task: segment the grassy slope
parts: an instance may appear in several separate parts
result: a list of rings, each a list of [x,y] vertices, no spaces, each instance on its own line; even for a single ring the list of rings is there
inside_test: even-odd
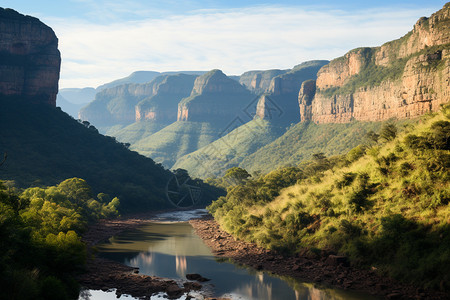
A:
[[[23,103],[18,99],[14,100],[1,98],[2,108],[0,112],[0,152],[8,151],[8,158],[0,172],[0,179],[15,180],[18,185],[25,187],[32,185],[52,185],[70,177],[79,177],[85,179],[92,187],[95,193],[104,192],[120,198],[123,208],[129,210],[163,206],[167,205],[164,195],[164,187],[170,172],[157,165],[150,159],[129,150],[112,138],[100,135],[92,128],[87,128],[66,114],[55,108],[27,103]]]
[[[280,167],[297,165],[299,162],[310,159],[313,154],[321,152],[328,156],[343,153],[363,142],[365,133],[371,130],[377,131],[382,124],[378,122],[353,122],[345,124],[328,124],[298,123],[291,128],[283,135],[271,143],[263,147],[243,160],[239,166],[253,172],[258,171],[265,173]]]
[[[225,136],[202,148],[194,152],[180,158],[172,168],[182,168],[188,170],[190,175],[201,178],[213,177],[218,176],[222,176],[227,169],[239,165],[244,158],[258,150],[261,147],[271,142],[283,134],[285,129],[274,125],[266,120],[255,119],[237,128]]]
[[[246,196],[259,193],[272,186],[266,185],[255,193],[252,188],[253,184],[229,190],[227,199],[221,198],[209,207],[222,227],[237,237],[254,242],[266,247],[292,252],[300,251],[305,247],[314,251],[321,249],[348,255],[354,265],[373,266],[381,273],[423,286],[444,289],[450,288],[448,272],[450,268],[450,203],[449,166],[450,106],[434,117],[425,116],[420,124],[406,127],[405,132],[395,140],[368,148],[365,155],[347,166],[335,167],[325,172],[303,177],[299,183],[281,191],[281,195],[268,201]],[[430,128],[438,121],[447,121],[446,129],[441,130],[441,140],[446,140],[446,147],[437,150],[435,141],[439,140],[437,131]],[[410,135],[429,137],[427,142],[415,147]],[[308,175],[308,167],[303,172]]]
[[[169,167],[170,167],[175,163],[177,159],[210,143],[219,138],[220,129],[213,127],[210,123],[201,122],[177,121],[152,135],[140,140],[131,147],[132,150],[135,150],[142,154],[152,158],[157,162]]]
[[[162,129],[169,124],[151,121],[144,121],[136,122],[132,124],[122,128],[111,128],[107,133],[108,135],[116,137],[119,141],[133,144],[139,141],[148,137]]]

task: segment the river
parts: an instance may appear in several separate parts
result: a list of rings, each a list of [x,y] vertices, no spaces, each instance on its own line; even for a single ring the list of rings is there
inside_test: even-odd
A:
[[[280,277],[234,264],[226,259],[215,257],[210,250],[195,233],[188,220],[204,212],[202,209],[174,214],[162,214],[156,221],[110,238],[108,242],[98,245],[99,255],[106,258],[120,262],[133,267],[138,267],[141,274],[163,277],[182,280],[186,280],[186,274],[196,273],[212,280],[201,284],[205,287],[202,291],[189,294],[195,299],[203,299],[204,296],[251,300],[307,300],[332,299],[341,300],[378,299],[367,295],[337,289],[318,286],[311,283],[306,283],[290,278]],[[91,291],[82,291],[80,299],[102,300],[117,299],[114,292]],[[163,295],[154,295],[151,299],[163,299]],[[122,296],[118,299],[136,299],[128,296]],[[186,299],[186,295],[179,299]]]

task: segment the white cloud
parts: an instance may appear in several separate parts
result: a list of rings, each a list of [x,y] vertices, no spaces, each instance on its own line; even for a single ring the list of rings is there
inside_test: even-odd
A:
[[[350,13],[339,11],[316,10],[294,7],[259,6],[251,8],[222,10],[203,10],[184,15],[170,16],[158,19],[147,19],[140,21],[118,22],[107,25],[100,25],[78,20],[60,20],[56,19],[44,20],[54,29],[60,40],[60,48],[63,58],[60,87],[74,87],[95,86],[127,75],[136,70],[153,70],[160,71],[183,70],[207,70],[218,68],[229,74],[238,74],[252,69],[289,68],[301,62],[313,59],[333,59],[356,47],[365,46],[376,46],[406,34],[422,13],[417,10],[393,11],[362,11]]]

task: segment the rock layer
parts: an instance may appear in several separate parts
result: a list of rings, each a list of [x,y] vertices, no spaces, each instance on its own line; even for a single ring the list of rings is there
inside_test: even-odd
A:
[[[213,122],[217,124],[230,122],[235,118],[244,113],[248,105],[250,105],[254,97],[250,91],[234,80],[228,77],[219,70],[212,70],[196,79],[190,96],[182,100],[178,106],[178,121]]]
[[[58,40],[52,29],[41,22],[36,18],[22,15],[11,9],[6,9],[0,8],[0,94],[7,96],[19,96],[34,102],[45,103],[56,107],[56,97],[58,90],[58,84],[61,60],[58,48]]]
[[[301,121],[313,121],[317,123],[341,123],[353,120],[372,121],[382,121],[392,118],[403,119],[419,116],[427,112],[440,110],[440,104],[447,103],[450,99],[450,3],[429,18],[421,18],[415,25],[413,30],[400,39],[385,44],[379,47],[371,48],[360,48],[351,51],[344,56],[334,60],[318,72],[315,95],[312,101],[306,100],[311,97],[311,89],[302,89],[299,93],[298,98],[300,109]]]
[[[256,94],[260,94],[266,92],[270,85],[273,78],[280,75],[284,74],[290,70],[284,70],[272,69],[274,70],[258,71],[249,71],[242,74],[239,79],[239,82],[243,85],[248,89]]]
[[[136,121],[147,120],[156,120],[176,122],[177,106],[179,101],[190,93],[192,89],[195,75],[175,74],[177,75],[164,75],[154,78],[151,82],[140,84],[125,84],[105,89],[96,94],[95,100],[79,111],[79,117],[80,119],[89,121],[97,126],[110,126],[120,124],[130,124]]]
[[[135,105],[140,101],[147,97],[155,95],[156,87],[159,82],[162,79],[158,77],[149,83],[143,84],[127,84],[105,89],[95,95],[95,99],[90,103],[79,111],[79,119],[88,121],[92,123],[96,126],[110,126],[120,124],[132,124],[135,120]]]
[[[309,80],[316,79],[317,73],[329,61],[309,61],[296,66],[288,72],[273,78],[272,79],[266,93],[259,98],[256,108],[256,117],[266,120],[270,120],[277,123],[282,123],[286,125],[293,123],[297,123],[299,120],[298,104],[297,100],[299,92],[303,82]]]
[[[178,103],[184,98],[189,96],[192,90],[196,77],[195,75],[177,74],[179,75],[165,76],[161,83],[155,86],[154,95],[143,100],[136,105],[135,112],[135,117],[136,121],[149,120],[171,123],[177,121],[177,111]]]

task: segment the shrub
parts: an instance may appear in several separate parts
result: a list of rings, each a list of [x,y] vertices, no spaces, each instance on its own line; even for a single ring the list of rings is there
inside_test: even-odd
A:
[[[386,141],[390,141],[394,139],[397,135],[397,128],[394,123],[388,122],[390,123],[385,123],[382,127],[379,134],[380,138],[385,140]]]
[[[348,186],[352,184],[357,175],[356,173],[348,172],[347,172],[343,174],[342,179],[335,182],[335,183],[337,187],[342,189],[343,187]]]

